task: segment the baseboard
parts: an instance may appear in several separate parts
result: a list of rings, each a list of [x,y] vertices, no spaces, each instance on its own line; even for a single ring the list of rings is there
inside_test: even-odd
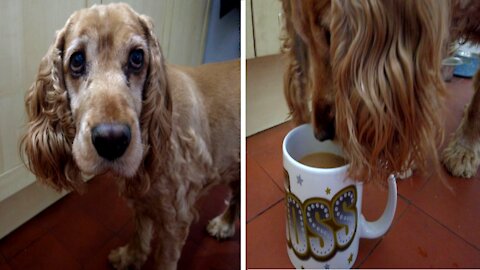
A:
[[[9,197],[1,201],[0,202],[0,239],[7,235],[11,232],[55,202],[66,194],[67,192],[59,193],[35,181],[24,188],[18,191]]]

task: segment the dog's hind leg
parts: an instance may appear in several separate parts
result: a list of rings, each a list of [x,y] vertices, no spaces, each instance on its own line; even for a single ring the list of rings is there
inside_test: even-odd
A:
[[[153,230],[153,224],[151,219],[144,215],[135,212],[135,233],[129,244],[123,246],[111,251],[108,258],[110,262],[115,269],[140,269],[147,259],[150,252],[150,248]]]
[[[475,75],[473,84],[475,93],[463,116],[460,125],[454,134],[452,139],[443,152],[442,156],[442,160],[447,170],[454,176],[466,178],[470,178],[476,175],[480,161],[480,69]]]
[[[241,181],[237,180],[229,183],[232,192],[231,197],[228,202],[228,206],[226,210],[220,215],[212,219],[207,226],[207,230],[210,235],[218,239],[225,239],[231,237],[235,234],[235,219],[239,216],[240,210],[240,182]]]

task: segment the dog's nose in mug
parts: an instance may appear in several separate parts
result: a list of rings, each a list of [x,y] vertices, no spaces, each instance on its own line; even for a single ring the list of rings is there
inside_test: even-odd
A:
[[[317,140],[323,142],[321,141],[329,140],[333,140],[335,136],[335,129],[334,125],[329,123],[323,126],[319,126],[319,128],[314,128],[314,135]]]
[[[102,157],[108,160],[112,161],[122,156],[127,148],[130,142],[131,138],[131,131],[129,126],[125,124],[100,124],[92,128],[91,132],[92,142],[98,154]]]

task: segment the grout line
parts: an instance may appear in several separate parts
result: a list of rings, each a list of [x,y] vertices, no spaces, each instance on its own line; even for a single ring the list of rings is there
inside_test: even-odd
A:
[[[275,206],[285,200],[282,198],[280,199],[269,206],[255,215],[255,216],[246,221],[246,225],[247,225],[262,215]]]
[[[116,232],[115,232],[107,226],[98,220],[84,208],[82,207],[77,209],[80,215],[84,215],[88,218],[92,219],[94,221],[109,233],[109,235],[104,242],[100,244],[98,250],[90,250],[89,255],[88,253],[88,258],[95,256],[96,252],[100,251],[103,246],[107,244],[113,237],[117,236]],[[55,235],[57,234],[52,233],[57,227],[61,225],[61,222],[52,226],[48,230],[48,234],[50,234],[61,246],[81,267],[83,269],[86,262],[81,260],[77,258],[76,254],[72,254],[70,249],[68,249],[62,241]],[[80,200],[81,202],[82,197],[74,198],[74,200]]]
[[[420,186],[412,196],[412,199],[409,199],[405,196],[401,194],[398,190],[398,183],[399,181],[397,179],[397,194],[403,198],[410,203],[412,203],[413,205],[414,197],[415,197],[426,188],[427,184],[430,182],[432,177],[428,177],[423,185]],[[411,178],[405,179],[400,180],[402,181],[414,181],[414,179],[410,177]],[[410,183],[406,183],[404,184],[408,184]]]
[[[12,256],[12,257],[8,259],[4,253],[3,253],[1,249],[0,250],[0,257],[2,257],[4,262],[9,266],[10,266],[9,263],[9,259],[11,260],[16,254]]]
[[[367,260],[374,251],[380,244],[383,240],[383,237],[379,239],[379,240],[365,257],[357,266],[358,270],[359,269],[363,268],[361,267]]]
[[[40,240],[40,239],[48,234],[56,239],[52,233],[53,229],[59,225],[55,224],[51,226],[46,226],[43,224],[39,226],[42,228],[42,233],[39,235],[35,237],[27,244],[14,253],[12,256],[8,257],[0,251],[0,255],[4,257],[6,262],[9,263],[10,261],[21,253],[29,247],[31,246]],[[14,235],[17,231],[17,229],[19,229],[23,226],[31,226],[31,222],[36,218],[38,218],[42,215],[49,209],[53,207],[57,204],[61,204],[63,200],[68,196],[71,194],[67,194],[61,198],[50,205],[42,211],[34,216],[15,230],[9,235]]]
[[[271,175],[268,172],[255,157],[250,156],[250,157],[256,165],[258,165],[262,172],[265,173],[268,178],[273,184],[281,193],[282,194],[284,194],[284,190],[278,186],[278,185]],[[262,210],[254,216],[247,220],[246,219],[246,224],[250,223],[252,221],[264,213],[277,204],[281,201],[284,200],[284,196],[281,196],[283,197],[279,199],[269,206]],[[248,198],[248,193],[247,196]]]
[[[267,170],[254,156],[250,156],[261,169],[268,177],[273,184],[277,187],[282,194],[284,194],[285,190],[284,192],[283,188],[278,185],[273,177]]]
[[[246,224],[250,223],[252,221],[270,209],[280,202],[284,200],[284,199],[283,195],[282,198],[279,199],[275,202],[264,209],[262,210],[253,217],[246,221]],[[261,169],[268,177],[271,182],[273,182],[274,186],[283,194],[284,194],[284,190],[280,188],[273,178],[272,177],[260,163],[255,159],[254,160]]]
[[[276,182],[270,174],[268,174],[268,173],[260,164],[260,166],[269,177],[271,182],[273,182],[273,183],[279,190],[282,194],[285,194],[285,192]]]
[[[0,251],[0,256],[4,255],[3,256],[3,257],[8,264],[17,256],[27,249],[35,243],[39,241],[40,239],[48,234],[49,234],[52,236],[47,228],[43,231],[43,233],[36,237],[26,245],[25,246],[21,248],[12,255],[9,257],[8,257]],[[24,224],[24,225],[29,223],[28,222]]]
[[[403,217],[406,213],[408,211],[409,207],[413,205],[412,203],[407,200],[407,202],[406,200],[407,206],[403,212],[399,214],[398,218],[394,219],[392,222],[391,226],[387,231],[379,240],[375,245],[365,257],[362,261],[362,262],[358,264],[358,268],[362,268],[362,266],[373,253],[383,240],[395,227]]]
[[[248,227],[247,225],[251,222],[255,220],[256,218],[260,216],[267,211],[275,206],[282,201],[283,201],[283,198],[281,199],[275,203],[274,203],[269,207],[267,208],[263,211],[259,213],[255,216],[245,222],[245,234],[248,234]],[[244,249],[246,250],[248,247],[248,240],[247,242],[246,240]],[[245,261],[246,265],[248,263],[248,259],[245,253]],[[251,268],[246,267],[249,269]]]
[[[478,247],[474,244],[465,239],[465,238],[454,231],[440,221],[418,206],[414,204],[411,205],[415,207],[415,208],[430,218],[442,227],[446,229],[449,232],[458,238],[462,240],[467,244],[475,249],[475,250],[480,251],[480,247]]]
[[[397,192],[398,197],[399,197],[405,201],[406,201],[408,205],[413,204],[412,200],[409,199],[405,196]]]
[[[266,170],[260,165],[261,168],[266,172],[270,179],[274,184],[280,191],[283,194],[285,194],[285,190],[280,186],[278,184],[270,174],[268,174]]]
[[[63,249],[65,252],[69,254],[72,258],[79,266],[83,267],[83,264],[76,257],[76,256],[69,251],[71,250],[66,249],[63,243],[59,241],[57,237],[48,230],[45,230],[45,233],[39,237],[38,237],[33,241],[18,251],[13,255],[10,258],[6,259],[6,262],[9,267],[11,266],[11,263],[15,257],[19,256],[22,252],[26,250],[41,239],[41,238],[47,236],[45,235],[50,235],[50,237],[54,238]]]

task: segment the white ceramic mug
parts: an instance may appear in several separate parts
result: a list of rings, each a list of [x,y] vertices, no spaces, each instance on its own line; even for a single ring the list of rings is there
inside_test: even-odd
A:
[[[312,127],[306,124],[294,129],[288,133],[283,142],[283,160],[285,179],[287,218],[287,247],[290,260],[296,268],[314,269],[323,268],[351,268],[358,256],[359,238],[376,238],[382,236],[388,229],[392,223],[395,212],[397,200],[397,189],[394,175],[390,176],[388,180],[388,199],[386,207],[381,217],[375,222],[366,221],[361,212],[363,183],[347,178],[348,164],[340,167],[326,169],[309,167],[298,162],[302,157],[315,152],[327,152],[343,156],[342,149],[330,141],[320,142],[314,138]]]

